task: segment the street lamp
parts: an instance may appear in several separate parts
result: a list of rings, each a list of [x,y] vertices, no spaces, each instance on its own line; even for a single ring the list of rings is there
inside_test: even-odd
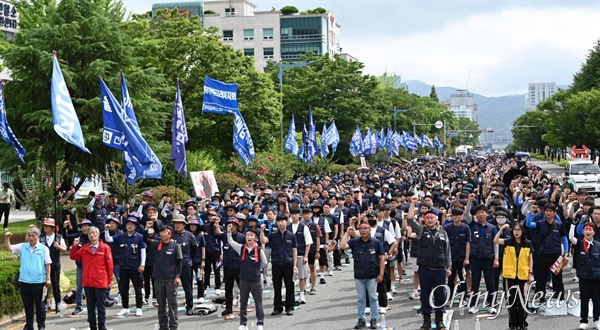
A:
[[[398,112],[401,113],[405,113],[411,110],[412,109],[389,109],[394,112],[394,130],[396,133],[396,115]]]
[[[303,67],[311,64],[314,62],[307,62],[289,63],[285,64],[282,62],[273,62],[279,69],[278,75],[279,83],[280,94],[281,108],[282,117],[280,123],[280,137],[281,149],[282,155],[284,150],[283,135],[283,93],[282,89],[283,79],[283,74],[288,68]]]

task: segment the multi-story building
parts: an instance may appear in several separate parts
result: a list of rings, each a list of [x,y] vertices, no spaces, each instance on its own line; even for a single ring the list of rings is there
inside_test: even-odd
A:
[[[457,92],[451,94],[449,99],[448,99],[443,103],[446,105],[453,111],[455,116],[459,118],[461,117],[468,118],[473,121],[477,123],[477,105],[475,102],[474,95],[466,90],[459,89],[455,91]]]
[[[557,87],[555,81],[550,83],[530,83],[529,85],[528,92],[526,98],[526,111],[536,110],[538,104],[551,97],[556,93]]]
[[[289,62],[298,61],[301,55],[309,51],[319,56],[327,54],[333,57],[334,54],[339,54],[341,50],[339,43],[340,26],[331,11],[322,14],[300,15],[281,15],[280,11],[274,9],[270,11],[256,11],[256,5],[248,0],[218,0],[214,1],[201,1],[174,3],[153,3],[153,12],[161,8],[177,8],[181,11],[189,11],[192,15],[196,15],[197,7],[202,14],[203,27],[217,26],[222,33],[223,43],[230,45],[237,50],[241,50],[247,56],[252,56],[256,59],[255,66],[256,70],[263,71],[269,61],[284,61]]]

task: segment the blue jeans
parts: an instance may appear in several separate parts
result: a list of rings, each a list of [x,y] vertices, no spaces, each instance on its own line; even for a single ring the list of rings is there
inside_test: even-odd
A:
[[[77,265],[76,274],[77,285],[76,290],[76,309],[82,309],[83,307],[83,296],[82,275],[83,271],[82,267],[78,266]]]
[[[357,290],[358,300],[357,308],[358,314],[359,319],[365,320],[366,294],[368,294],[370,303],[371,315],[371,320],[378,320],[378,307],[379,309],[377,290],[377,283],[375,278],[371,279],[355,279],[355,285]]]

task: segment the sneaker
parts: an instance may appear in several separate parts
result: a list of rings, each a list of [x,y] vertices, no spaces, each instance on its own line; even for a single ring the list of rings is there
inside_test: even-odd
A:
[[[5,227],[4,230],[7,231],[8,231],[8,228]],[[348,260],[348,259],[347,258],[347,260]]]
[[[478,312],[478,308],[475,306],[471,307],[469,310],[469,314],[476,314]]]
[[[287,316],[292,316],[293,314],[293,310],[287,310],[286,313]]]
[[[597,320],[595,323],[597,329],[600,330],[600,320]]]
[[[310,295],[316,295],[316,289],[312,288],[311,288],[308,293]]]
[[[128,308],[124,308],[120,310],[117,314],[117,316],[122,317],[124,317],[130,315],[130,312]]]
[[[345,260],[346,265],[347,264],[350,264],[350,259],[347,257]]]
[[[322,284],[326,284],[326,282],[325,278],[320,278],[319,283]]]
[[[221,289],[217,289],[216,288],[215,293],[217,296],[221,295]]]
[[[387,310],[387,307],[380,307],[379,310],[379,314],[386,314]]]
[[[340,271],[343,269],[339,266],[335,266],[334,269],[336,271]]]
[[[306,304],[306,300],[304,296],[300,296],[302,297],[299,297],[299,303],[302,304]]]
[[[362,329],[366,327],[366,323],[364,319],[358,319],[358,321],[354,328],[355,329]]]
[[[136,312],[135,315],[138,316],[138,317],[143,315],[143,310],[140,308],[136,308]]]
[[[231,314],[232,314],[232,310],[228,309],[225,309],[221,314],[221,316],[225,316]]]
[[[397,294],[397,289],[394,285],[391,290],[392,295],[393,294]]]
[[[377,319],[371,319],[370,322],[370,329],[375,329],[379,328],[377,326]]]
[[[205,300],[204,297],[200,297],[199,300],[199,304],[204,304]]]
[[[580,323],[578,330],[579,329],[586,329],[588,328],[588,324],[586,323]]]
[[[281,310],[273,310],[273,313],[272,311],[271,315],[276,316],[282,314],[283,311]]]
[[[245,325],[240,325],[238,328],[238,330],[248,330],[249,328]]]
[[[389,300],[393,300],[393,297],[391,292],[387,292],[386,295],[387,295],[387,299]]]
[[[417,292],[413,292],[409,297],[409,299],[414,300],[418,300],[419,298],[419,294]]]
[[[575,283],[579,283],[579,279],[576,274],[573,278],[573,280]]]
[[[365,310],[365,314],[370,314],[370,310],[371,312],[370,307],[366,307]]]
[[[264,330],[264,326],[262,325],[257,325],[257,326],[256,330]]]
[[[83,311],[82,309],[78,308],[76,308],[72,313],[71,315],[78,315],[82,313]]]
[[[146,305],[150,304],[149,303],[149,299],[148,298],[144,298],[143,300],[143,304]]]
[[[491,307],[489,310],[489,313],[493,314],[497,314],[497,312],[496,308]]]

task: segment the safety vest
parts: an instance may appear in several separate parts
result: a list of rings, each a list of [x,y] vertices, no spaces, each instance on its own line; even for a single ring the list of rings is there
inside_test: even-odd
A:
[[[521,247],[518,258],[516,254],[516,250],[514,245],[507,245],[504,249],[504,254],[502,267],[502,274],[503,278],[511,279],[528,280],[531,270],[529,266],[529,257],[531,253],[531,247]]]
[[[260,247],[255,244],[254,248],[249,252],[245,244],[241,248],[241,256],[240,279],[249,282],[258,282],[260,279],[260,262],[261,264],[260,255]]]
[[[483,259],[490,259],[494,258],[493,240],[494,238],[493,231],[495,227],[488,223],[485,228],[484,237],[480,237],[480,230],[482,227],[478,222],[474,226],[472,235],[471,239],[470,258]]]

